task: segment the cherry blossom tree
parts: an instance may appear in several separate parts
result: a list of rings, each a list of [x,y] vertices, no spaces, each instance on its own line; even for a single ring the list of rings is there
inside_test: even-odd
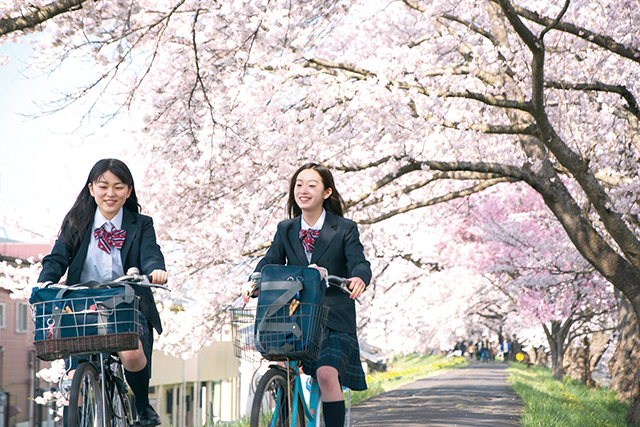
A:
[[[89,114],[101,112],[107,120],[126,113],[140,126],[136,136],[151,165],[147,177],[163,240],[172,242],[177,283],[184,283],[185,297],[196,295],[183,321],[196,322],[198,312],[207,311],[205,331],[220,319],[210,303],[233,297],[238,276],[246,275],[254,258],[262,253],[282,215],[288,177],[303,160],[314,159],[331,165],[351,209],[351,217],[362,224],[364,236],[380,236],[378,230],[387,230],[387,241],[399,239],[388,219],[414,211],[429,215],[424,208],[480,192],[501,183],[522,182],[538,192],[580,254],[627,298],[636,314],[640,313],[640,243],[638,239],[638,117],[639,10],[633,1],[535,1],[523,6],[509,0],[462,1],[364,0],[340,1],[229,1],[187,0],[96,2],[52,2],[54,11],[42,2],[4,2],[0,27],[7,40],[19,38],[23,31],[43,30],[38,38],[41,66],[76,56],[95,64],[95,78],[51,106],[55,109],[84,95],[95,101]],[[629,421],[640,422],[640,391],[630,405]]]
[[[472,248],[464,250],[469,254],[460,258],[477,274],[487,278],[493,286],[499,289],[510,303],[502,311],[510,310],[521,319],[523,324],[538,325],[543,328],[551,354],[552,370],[555,378],[562,381],[565,351],[575,339],[595,332],[612,331],[615,325],[616,301],[612,288],[604,279],[577,251],[561,228],[560,224],[545,207],[539,195],[528,187],[509,185],[508,187],[473,199],[453,235],[457,237],[449,246],[454,253],[466,245]],[[508,317],[492,307],[491,314],[498,319]],[[507,331],[513,335],[518,331]]]

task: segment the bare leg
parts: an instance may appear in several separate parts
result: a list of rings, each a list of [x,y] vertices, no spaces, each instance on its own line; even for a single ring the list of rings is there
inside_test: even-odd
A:
[[[338,371],[333,366],[322,366],[317,369],[316,374],[319,386],[322,393],[323,401],[330,402],[343,400],[343,395],[342,388],[340,384]]]
[[[324,419],[326,427],[343,427],[345,418],[345,407],[342,389],[339,379],[339,374],[337,370],[330,366],[322,366],[316,370],[316,375],[320,389],[322,393]]]
[[[136,372],[140,371],[145,368],[147,364],[147,360],[143,350],[142,342],[139,341],[138,349],[134,350],[121,351],[118,354],[122,362],[125,369],[131,372]]]

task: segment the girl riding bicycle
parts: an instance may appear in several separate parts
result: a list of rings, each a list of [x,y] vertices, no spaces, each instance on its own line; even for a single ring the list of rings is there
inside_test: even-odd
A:
[[[333,275],[350,278],[349,295],[334,287],[327,288],[324,304],[330,308],[326,331],[318,361],[303,363],[304,372],[316,378],[323,397],[323,410],[326,427],[344,426],[345,410],[342,386],[355,390],[365,390],[367,386],[361,364],[356,329],[355,299],[361,295],[368,285],[372,276],[370,264],[365,258],[356,223],[343,217],[344,203],[336,188],[332,174],[325,166],[315,163],[307,163],[298,169],[291,178],[287,206],[289,219],[279,222],[273,242],[266,255],[258,264],[254,271],[258,272],[268,264],[318,267],[324,277],[329,272]],[[253,283],[248,281],[243,287],[243,298],[247,303]]]
[[[140,208],[135,191],[132,174],[126,164],[116,159],[104,159],[97,162],[90,171],[87,181],[70,210],[66,215],[51,253],[44,258],[38,282],[58,282],[67,271],[66,285],[71,285],[91,280],[109,281],[122,276],[130,267],[137,267],[141,273],[150,275],[153,284],[165,284],[168,277],[162,253],[157,243],[152,218],[138,213]],[[162,327],[152,292],[149,288],[131,285],[140,298],[141,322],[141,340],[137,350],[121,351],[119,355],[125,368],[126,379],[134,394],[140,426],[155,426],[160,424],[160,418],[149,402],[148,391],[151,374],[151,359],[153,343],[152,327],[161,334]]]

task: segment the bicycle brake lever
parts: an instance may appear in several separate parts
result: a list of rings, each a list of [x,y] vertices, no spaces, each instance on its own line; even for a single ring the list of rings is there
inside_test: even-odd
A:
[[[348,286],[350,283],[350,281],[345,279],[340,284],[340,289],[349,294],[350,296],[352,292],[348,287]],[[354,299],[360,304],[362,304],[360,300],[357,298]]]

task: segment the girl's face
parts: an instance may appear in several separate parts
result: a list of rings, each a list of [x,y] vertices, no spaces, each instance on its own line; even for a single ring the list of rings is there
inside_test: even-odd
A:
[[[322,204],[332,193],[331,188],[325,189],[321,177],[318,172],[313,169],[305,169],[298,174],[295,184],[294,193],[295,201],[303,212],[320,212],[322,209]]]
[[[89,190],[102,214],[107,219],[111,221],[124,205],[131,193],[132,188],[122,182],[123,181],[110,171],[106,171],[98,180],[88,185]]]

